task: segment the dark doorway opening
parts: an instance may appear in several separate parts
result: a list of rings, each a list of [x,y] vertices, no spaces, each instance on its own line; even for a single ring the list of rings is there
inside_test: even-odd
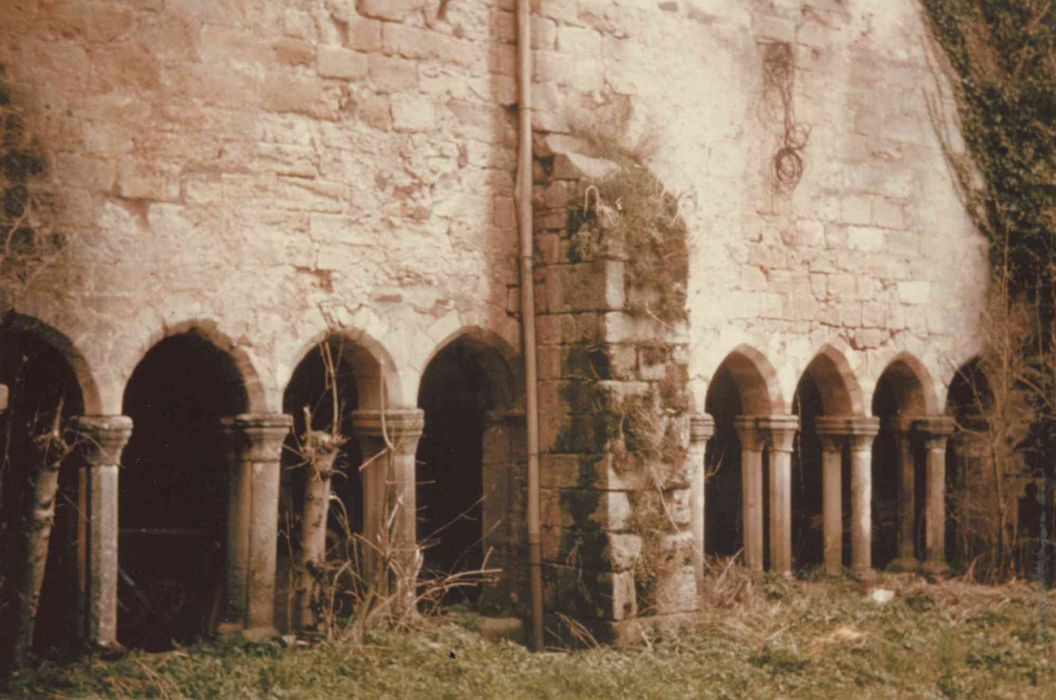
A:
[[[20,330],[0,329],[0,382],[9,388],[9,406],[0,416],[0,565],[10,574],[22,569],[23,522],[32,499],[34,474],[45,458],[34,439],[51,430],[56,423],[83,413],[83,401],[78,382],[66,359],[55,349],[32,333]],[[76,635],[71,633],[77,618],[78,566],[78,460],[73,455],[61,465],[52,528],[34,635],[34,651],[53,658],[72,648]],[[13,601],[15,577],[1,576],[0,601]],[[13,611],[13,604],[0,606],[0,629],[7,629],[5,621]]]
[[[417,502],[419,540],[425,548],[425,575],[431,575],[479,569],[483,562],[483,443],[485,414],[492,406],[492,388],[477,355],[484,350],[473,347],[469,339],[458,339],[440,351],[426,368],[419,393],[419,405],[425,413],[424,431],[417,450],[418,472]],[[479,592],[474,589],[465,594],[474,601]]]
[[[124,452],[120,486],[119,612],[118,637],[124,645],[152,650],[168,649],[173,643],[188,643],[213,630],[218,623],[223,597],[228,468],[219,418],[247,411],[247,395],[239,372],[230,357],[203,337],[188,332],[162,340],[142,360],[131,377],[124,396],[124,413],[134,420],[133,433]]]
[[[739,392],[734,378],[730,371],[723,366],[716,374],[708,390],[706,401],[706,412],[712,416],[715,422],[715,431],[707,446],[705,513],[705,552],[710,555],[729,556],[737,554],[743,546],[742,481],[740,458],[740,445],[734,426],[735,418],[743,412]]]
[[[797,387],[793,402],[794,413],[800,417],[800,428],[796,435],[792,463],[792,553],[795,566],[801,569],[818,566],[824,561],[824,538],[822,518],[822,480],[821,447],[817,434],[817,418],[824,413],[822,398],[816,382],[810,374],[805,374]]]

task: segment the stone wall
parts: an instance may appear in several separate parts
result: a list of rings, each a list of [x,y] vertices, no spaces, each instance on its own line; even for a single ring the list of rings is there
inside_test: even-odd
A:
[[[0,63],[16,109],[49,165],[45,179],[55,227],[71,241],[66,253],[19,298],[17,310],[69,338],[88,413],[121,414],[124,386],[146,351],[164,336],[194,327],[233,356],[248,385],[251,413],[281,413],[283,392],[297,363],[331,329],[340,328],[371,356],[391,407],[414,407],[424,367],[442,346],[469,329],[516,366],[519,345],[514,180],[516,149],[514,0],[55,0],[10,0],[0,4]],[[734,349],[757,366],[765,414],[789,414],[797,380],[821,350],[846,364],[853,414],[866,414],[880,374],[897,358],[917,371],[924,414],[940,413],[952,374],[976,351],[978,315],[986,283],[985,246],[962,209],[942,149],[961,147],[948,88],[914,0],[868,3],[858,0],[540,0],[533,3],[534,121],[539,162],[563,152],[539,178],[537,243],[543,272],[540,364],[546,381],[563,381],[568,368],[593,362],[578,344],[631,340],[606,361],[631,367],[612,390],[632,395],[654,379],[639,353],[654,329],[614,322],[627,312],[620,258],[571,262],[560,241],[570,195],[581,194],[585,172],[568,135],[602,135],[638,153],[671,195],[688,232],[688,325],[661,342],[673,345],[688,374],[692,409],[700,411],[717,368]],[[631,560],[615,554],[641,546],[629,525],[631,488],[581,488],[581,470],[605,467],[611,451],[602,439],[579,450],[554,449],[542,476],[549,489],[551,604],[607,623],[638,612]],[[583,518],[596,524],[598,565],[579,569],[604,578],[604,611],[562,602],[561,567],[569,552],[555,524]],[[775,156],[791,147],[804,167],[797,179],[774,181]],[[514,526],[494,537],[505,561],[524,554],[523,532]],[[488,493],[508,493],[512,512],[520,513],[520,474],[488,483]],[[569,400],[544,391],[544,420],[568,415]],[[508,464],[521,458],[499,446],[489,463]],[[674,481],[665,497],[678,504],[686,479]],[[522,600],[520,578],[501,597]],[[580,326],[579,311],[589,311],[595,325]],[[589,490],[590,508],[573,501]]]

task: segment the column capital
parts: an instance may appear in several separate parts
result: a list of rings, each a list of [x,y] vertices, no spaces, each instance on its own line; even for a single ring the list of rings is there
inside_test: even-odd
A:
[[[221,418],[220,423],[226,439],[230,458],[235,460],[250,461],[276,461],[280,459],[283,444],[293,425],[292,417],[286,414],[240,414]]]
[[[757,421],[757,429],[761,431],[768,446],[772,450],[782,452],[791,452],[794,445],[794,439],[800,425],[799,417],[795,415],[770,415],[759,417]]]
[[[913,424],[919,417],[915,415],[892,415],[883,418],[882,422],[884,428],[897,433],[910,433],[913,428]]]
[[[68,429],[77,434],[85,461],[89,466],[102,465],[119,465],[121,454],[132,433],[133,422],[130,417],[122,415],[110,415],[108,416],[74,416],[67,423]]]
[[[913,423],[913,429],[922,439],[927,449],[944,449],[949,436],[955,432],[956,424],[951,416],[928,416],[917,419]]]
[[[741,415],[734,418],[734,427],[741,445],[742,449],[753,451],[762,451],[764,444],[764,438],[758,427],[759,416]]]
[[[823,441],[832,444],[842,438],[847,439],[852,449],[870,449],[873,440],[880,430],[880,419],[870,416],[819,416],[816,421],[816,432]]]
[[[705,443],[714,435],[715,429],[715,423],[713,417],[706,413],[704,414],[695,414],[690,416],[690,444],[696,444]]]
[[[372,410],[357,410],[352,414],[354,434],[360,438],[383,440],[386,436],[397,449],[406,444],[412,451],[416,449],[417,441],[421,436],[424,428],[424,410],[415,409],[391,409],[386,411]]]

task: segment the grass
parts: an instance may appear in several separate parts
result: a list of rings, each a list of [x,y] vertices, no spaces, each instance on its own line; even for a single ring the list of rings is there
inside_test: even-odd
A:
[[[424,621],[416,634],[374,634],[358,645],[325,642],[314,646],[285,649],[278,644],[206,643],[161,654],[131,653],[113,662],[90,658],[64,666],[45,664],[17,678],[11,690],[14,697],[305,698],[547,698],[848,697],[1056,697],[1056,641],[1042,639],[1039,614],[1042,598],[1038,592],[1022,584],[990,588],[957,581],[928,585],[912,577],[882,577],[875,584],[896,590],[895,600],[881,605],[871,601],[862,585],[851,581],[809,582],[750,578],[733,568],[713,577],[705,594],[708,607],[686,628],[661,638],[644,638],[640,648],[629,650],[606,648],[533,654],[515,643],[490,641],[451,618]],[[1051,616],[1056,619],[1056,598],[1050,596]]]

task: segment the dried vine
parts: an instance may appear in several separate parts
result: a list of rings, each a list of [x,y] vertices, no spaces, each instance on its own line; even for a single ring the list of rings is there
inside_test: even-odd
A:
[[[805,168],[803,153],[809,141],[810,128],[796,122],[793,92],[795,73],[795,62],[792,46],[786,42],[768,42],[763,45],[763,98],[766,105],[778,112],[781,122],[780,146],[772,157],[769,172],[771,186],[776,193],[787,197],[793,192],[802,178]]]

